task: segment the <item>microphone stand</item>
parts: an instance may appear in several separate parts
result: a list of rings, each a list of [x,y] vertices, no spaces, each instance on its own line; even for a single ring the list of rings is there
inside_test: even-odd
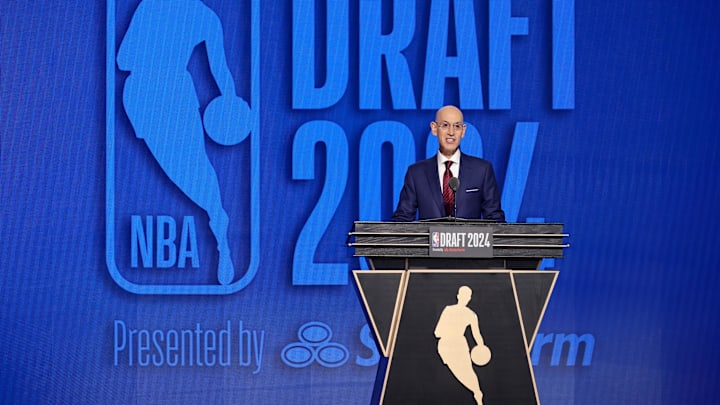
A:
[[[453,221],[456,222],[457,220],[457,206],[456,191],[457,190],[453,189],[454,206],[453,211]]]
[[[449,186],[453,193],[453,203],[454,203],[452,219],[454,223],[455,222],[457,221],[457,197],[456,193],[459,186],[459,181],[457,177],[452,177],[449,182]]]

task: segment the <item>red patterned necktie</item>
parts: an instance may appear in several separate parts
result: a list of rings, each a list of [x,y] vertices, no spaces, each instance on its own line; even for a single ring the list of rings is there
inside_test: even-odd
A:
[[[455,200],[455,196],[452,190],[449,185],[449,181],[452,176],[450,169],[450,166],[454,163],[450,160],[445,161],[445,172],[443,178],[443,199],[445,208],[445,212],[448,217],[453,213]]]

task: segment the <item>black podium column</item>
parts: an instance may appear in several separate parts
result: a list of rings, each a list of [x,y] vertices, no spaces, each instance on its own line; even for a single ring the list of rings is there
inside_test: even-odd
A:
[[[492,359],[484,366],[473,365],[472,370],[482,392],[483,404],[539,404],[530,359],[529,350],[558,273],[554,271],[462,270],[411,270],[403,272],[354,271],[355,278],[383,353],[389,359],[379,402],[383,404],[436,404],[440,403],[475,404],[474,393],[460,381],[443,361],[438,351],[439,340],[434,332],[445,307],[458,304],[458,291],[462,286],[473,292],[466,308],[476,315],[484,344],[490,348]],[[463,336],[469,349],[477,345],[467,327]]]

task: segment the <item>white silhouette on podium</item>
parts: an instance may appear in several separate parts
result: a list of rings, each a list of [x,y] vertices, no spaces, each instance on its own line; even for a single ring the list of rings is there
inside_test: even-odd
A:
[[[442,360],[448,367],[457,380],[473,393],[477,404],[481,405],[483,396],[476,373],[473,368],[473,363],[479,366],[483,366],[489,363],[491,356],[490,350],[484,343],[479,327],[477,314],[467,307],[472,297],[472,290],[467,286],[462,286],[458,289],[457,304],[445,306],[437,323],[434,334],[439,339],[437,349]],[[469,325],[476,345],[471,351],[464,334]]]

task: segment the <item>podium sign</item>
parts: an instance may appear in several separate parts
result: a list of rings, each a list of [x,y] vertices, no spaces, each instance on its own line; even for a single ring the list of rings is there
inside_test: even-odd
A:
[[[457,257],[480,258],[489,258],[493,257],[493,235],[492,228],[488,227],[465,226],[461,227],[447,226],[430,226],[429,229],[429,257]]]

